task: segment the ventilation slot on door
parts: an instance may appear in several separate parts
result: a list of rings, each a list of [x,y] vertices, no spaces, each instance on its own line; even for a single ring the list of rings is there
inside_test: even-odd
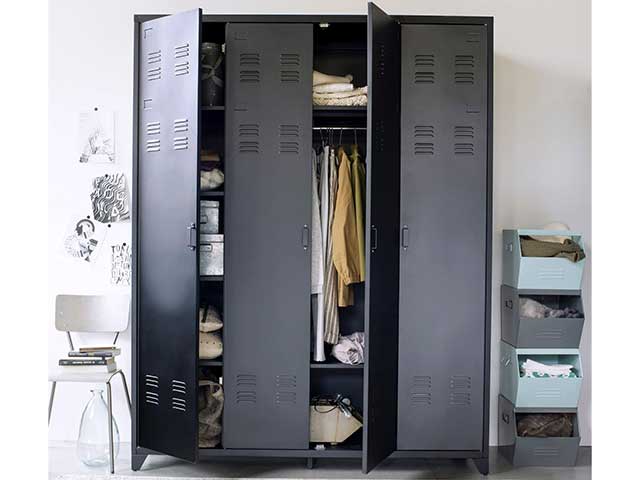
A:
[[[146,140],[146,152],[156,152],[160,151],[160,139],[150,139]]]
[[[236,404],[248,403],[249,404],[256,404],[257,400],[256,388],[257,384],[257,376],[250,374],[238,374],[236,377]]]
[[[174,120],[174,133],[184,132],[188,131],[188,119],[178,119]]]
[[[414,65],[416,69],[420,67],[435,67],[435,58],[433,54],[417,54],[414,58]]]
[[[414,82],[417,84],[434,84],[435,82],[435,76],[434,72],[416,71],[415,73]]]
[[[161,62],[161,50],[156,50],[158,51],[153,51],[148,53],[147,56],[147,63],[150,64],[157,63]]]
[[[466,42],[469,43],[480,43],[480,33],[478,32],[468,32],[467,35]]]
[[[455,143],[454,147],[454,151],[455,155],[466,155],[470,156],[474,155],[474,145],[471,143]]]
[[[467,406],[471,405],[471,377],[467,376],[451,376],[449,380],[449,405],[454,406]]]
[[[455,67],[458,68],[475,68],[475,60],[473,55],[456,55],[455,58]]]
[[[183,62],[175,63],[174,68],[174,74],[177,76],[185,75],[189,73],[189,64],[188,60]]]
[[[423,137],[430,138],[434,138],[435,136],[435,131],[434,126],[429,126],[417,125],[415,126],[414,127],[414,137],[417,138]]]
[[[474,139],[474,126],[454,126],[454,137],[457,139],[467,139],[471,140]]]
[[[176,59],[179,58],[188,57],[189,53],[189,44],[187,43],[188,44],[180,45],[174,47],[174,56]]]
[[[145,403],[156,405],[159,405],[159,396],[158,392],[159,386],[159,377],[154,375],[147,374],[145,377]]]
[[[296,404],[296,391],[297,383],[296,376],[290,375],[278,375],[275,382],[276,390],[276,404]]]
[[[176,380],[172,380],[172,384],[171,388],[172,394],[172,400],[171,405],[172,409],[177,410],[182,412],[186,412],[187,407],[186,398],[186,383],[182,381]]]
[[[149,68],[147,71],[147,80],[150,81],[157,80],[161,78],[161,68],[162,67],[158,66],[157,67]]]
[[[288,153],[299,154],[299,143],[297,139],[300,136],[299,127],[298,125],[279,125],[279,136],[284,139],[279,141],[279,153]]]
[[[259,140],[247,140],[247,138],[259,138],[259,124],[240,124],[238,127],[238,135],[240,139],[238,143],[238,151],[241,153],[259,153]]]
[[[300,66],[300,55],[291,53],[284,53],[280,55],[280,64],[281,68],[280,73],[280,81],[283,82],[300,83],[300,73],[299,68],[295,68]]]
[[[434,143],[430,142],[415,142],[414,145],[414,155],[434,155]]]
[[[174,137],[173,142],[173,146],[174,150],[184,150],[188,149],[188,137],[186,136],[182,136],[180,137]]]
[[[475,77],[473,72],[465,71],[464,72],[460,71],[456,71],[454,77],[455,84],[458,84],[473,85],[475,80]]]
[[[240,69],[239,74],[240,82],[245,83],[258,83],[260,80],[260,73],[259,69],[260,63],[260,53],[241,53],[239,60],[240,67],[256,67],[249,69]]]
[[[146,134],[149,135],[159,135],[160,133],[160,122],[148,122],[146,125]]]
[[[414,376],[412,380],[412,384],[410,392],[410,401],[413,406],[428,406],[432,404],[431,387],[431,376]]]

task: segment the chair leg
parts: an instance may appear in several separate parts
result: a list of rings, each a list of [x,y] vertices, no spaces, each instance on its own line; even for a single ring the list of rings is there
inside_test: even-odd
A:
[[[51,416],[53,403],[55,394],[56,387],[56,383],[57,382],[53,381],[51,386],[49,402],[48,409],[48,425],[50,424],[50,420]]]
[[[132,407],[129,392],[126,381],[126,378],[123,371],[120,371],[120,374],[126,398],[129,411],[131,418],[132,412]]]
[[[109,451],[110,469],[110,473],[114,475],[114,450],[113,427],[113,423],[112,400],[112,393],[110,381],[106,383],[107,389],[107,398],[108,414],[108,418],[109,426],[108,424],[109,440]]]

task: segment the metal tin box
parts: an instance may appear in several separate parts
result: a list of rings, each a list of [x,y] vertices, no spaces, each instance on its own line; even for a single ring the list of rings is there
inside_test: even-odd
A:
[[[205,200],[201,200],[200,205],[200,234],[219,234],[219,201]]]
[[[223,275],[224,245],[224,235],[218,234],[200,234],[200,275]]]

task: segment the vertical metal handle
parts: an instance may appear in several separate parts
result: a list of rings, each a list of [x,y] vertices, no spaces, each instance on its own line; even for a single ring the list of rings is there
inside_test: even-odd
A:
[[[377,227],[373,224],[371,227],[371,252],[374,252],[378,247],[378,240]]]
[[[195,223],[191,223],[187,228],[187,247],[191,250],[195,250],[197,245],[196,244],[195,239],[196,227]]]
[[[511,423],[510,422],[510,416],[505,413],[502,413],[502,420],[507,424]]]
[[[403,249],[404,250],[408,250],[407,249],[409,245],[409,228],[407,225],[403,225],[401,233],[401,245]]]
[[[302,229],[302,245],[304,250],[308,250],[309,246],[309,229],[308,225],[305,224]]]
[[[513,309],[513,301],[510,299],[505,301],[505,306],[509,309]]]

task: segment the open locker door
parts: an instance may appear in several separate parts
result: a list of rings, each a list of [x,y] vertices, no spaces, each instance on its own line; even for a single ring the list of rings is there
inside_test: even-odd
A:
[[[367,473],[396,450],[397,386],[398,292],[399,263],[400,161],[399,134],[400,75],[399,63],[400,40],[398,23],[372,3],[368,3],[368,86],[369,90],[367,136],[367,196],[366,224],[369,234],[366,241],[365,324],[366,339],[364,381],[364,440],[363,471]]]
[[[141,23],[138,32],[137,72],[137,126],[138,148],[134,182],[135,262],[134,292],[137,316],[135,338],[137,353],[133,361],[136,405],[137,445],[193,462],[197,460],[197,378],[198,324],[197,318],[199,277],[197,246],[199,161],[199,56],[202,12],[198,9]]]

